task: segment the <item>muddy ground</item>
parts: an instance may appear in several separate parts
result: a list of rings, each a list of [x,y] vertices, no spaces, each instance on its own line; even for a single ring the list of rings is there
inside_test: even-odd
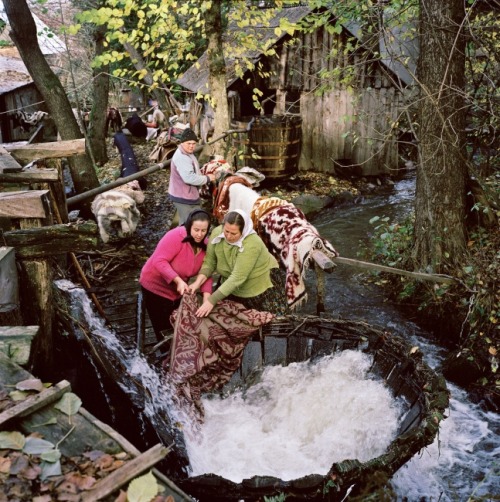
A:
[[[262,188],[257,189],[263,194],[274,195],[291,201],[298,196],[304,194],[314,195],[320,197],[325,205],[354,201],[363,194],[375,190],[382,184],[382,180],[373,180],[359,179],[353,180],[339,179],[324,173],[298,173],[281,182],[271,183]],[[134,236],[125,243],[114,243],[118,245],[134,246],[143,250],[148,255],[152,253],[157,243],[169,228],[174,212],[173,204],[168,200],[168,189],[169,169],[165,168],[147,176],[147,187],[145,191],[145,201],[139,208],[141,212],[141,221]],[[111,145],[110,139],[108,152],[109,160],[107,164],[100,169],[98,174],[101,183],[111,182],[119,177],[121,164],[119,152]],[[155,145],[154,141],[149,142],[141,141],[132,138],[131,143],[141,170],[153,166],[156,162],[148,158]],[[203,153],[199,157],[201,164],[208,159]],[[209,206],[211,201],[205,201],[205,205]]]

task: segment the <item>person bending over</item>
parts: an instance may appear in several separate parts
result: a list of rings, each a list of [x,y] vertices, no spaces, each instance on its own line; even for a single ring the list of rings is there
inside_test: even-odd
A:
[[[169,319],[172,312],[179,306],[181,298],[188,290],[188,281],[199,273],[206,253],[207,243],[207,236],[210,226],[211,216],[204,209],[194,209],[189,215],[184,225],[175,228],[166,233],[159,242],[155,250],[142,268],[139,281],[141,286],[146,308],[158,341],[163,339],[162,332],[172,328]],[[208,297],[212,290],[212,281],[207,281],[201,288],[204,297]]]
[[[271,276],[271,271],[278,271],[278,264],[254,229],[250,218],[243,210],[236,210],[227,213],[221,226],[216,227],[210,236],[206,255],[198,276],[189,288],[193,293],[205,283],[216,272],[220,277],[220,286],[210,295],[206,295],[202,304],[196,312],[197,317],[204,317],[208,316],[216,304],[223,299],[233,300],[242,304],[248,309],[269,310],[266,291],[273,287]]]

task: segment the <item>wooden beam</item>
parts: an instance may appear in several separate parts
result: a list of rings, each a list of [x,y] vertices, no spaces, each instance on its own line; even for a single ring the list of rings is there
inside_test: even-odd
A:
[[[8,182],[15,183],[37,183],[57,181],[59,177],[57,169],[48,169],[30,168],[32,169],[16,172],[0,172],[0,183]]]
[[[0,172],[17,172],[22,170],[22,166],[14,159],[6,149],[0,146]]]
[[[26,164],[34,160],[56,158],[69,157],[75,155],[80,155],[85,153],[85,139],[81,137],[81,139],[41,143],[20,146],[12,145],[4,145],[7,151],[16,159],[21,163]]]
[[[423,280],[449,284],[457,283],[456,279],[450,276],[439,274],[432,274],[420,272],[414,272],[396,268],[388,266],[371,263],[344,257],[337,257],[333,259],[336,262],[360,268],[396,274],[406,276],[418,280]]]
[[[29,228],[4,232],[3,237],[7,246],[15,248],[15,254],[18,259],[29,259],[46,258],[54,255],[73,252],[77,252],[98,249],[99,244],[98,237],[98,226],[93,222],[86,222],[81,224],[77,223],[51,225],[49,226]]]
[[[168,454],[170,450],[161,444],[157,444],[148,450],[132,460],[128,461],[121,467],[96,483],[92,489],[82,493],[82,502],[90,502],[100,500],[116,491],[121,487],[145,471],[153,466],[161,460]]]
[[[0,193],[0,217],[15,218],[23,218],[27,219],[32,218],[46,218],[47,214],[48,200],[49,190],[31,190],[29,191],[24,191]]]
[[[37,394],[30,396],[18,404],[8,409],[0,414],[0,428],[5,423],[14,418],[18,418],[27,416],[53,402],[58,400],[62,395],[71,390],[71,387],[68,381],[64,380],[54,386],[44,390]]]

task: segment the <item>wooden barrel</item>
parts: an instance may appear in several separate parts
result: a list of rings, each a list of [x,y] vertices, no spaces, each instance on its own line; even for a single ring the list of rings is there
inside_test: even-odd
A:
[[[245,166],[253,167],[265,175],[267,180],[277,180],[288,177],[298,171],[302,135],[301,128],[302,119],[296,116],[278,115],[262,115],[264,116],[244,117],[239,121],[233,122],[232,126],[236,129],[247,129],[248,132],[234,135],[233,142],[240,152],[239,156]]]

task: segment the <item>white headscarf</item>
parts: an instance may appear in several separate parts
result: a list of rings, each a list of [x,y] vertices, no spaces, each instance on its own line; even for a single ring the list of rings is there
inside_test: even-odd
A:
[[[249,235],[256,233],[253,227],[253,223],[251,219],[247,213],[240,209],[236,209],[230,212],[236,212],[242,216],[245,222],[243,230],[240,239],[237,241],[232,243],[226,240],[227,244],[233,245],[239,248],[239,252],[242,252],[244,250],[243,246],[243,242],[245,238]],[[212,239],[211,243],[216,244],[225,238],[223,230],[222,233]]]

